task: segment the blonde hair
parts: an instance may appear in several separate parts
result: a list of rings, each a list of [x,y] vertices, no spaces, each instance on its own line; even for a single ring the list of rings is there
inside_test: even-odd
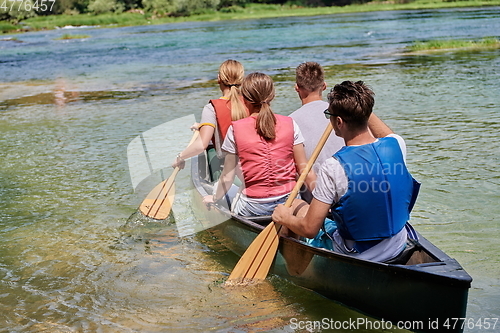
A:
[[[256,124],[257,133],[266,140],[269,141],[274,139],[276,135],[275,133],[276,119],[269,103],[275,98],[275,91],[273,81],[271,77],[262,73],[256,72],[250,74],[242,81],[241,92],[244,98],[250,102],[258,113]]]
[[[244,68],[242,64],[238,61],[229,59],[222,63],[219,68],[219,78],[221,83],[228,87],[230,87],[229,100],[231,103],[231,119],[234,121],[247,117],[248,113],[245,106],[242,102],[240,97],[241,95],[240,88],[242,81],[244,77]]]

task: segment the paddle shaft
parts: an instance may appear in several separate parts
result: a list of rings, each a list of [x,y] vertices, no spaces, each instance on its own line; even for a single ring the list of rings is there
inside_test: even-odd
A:
[[[238,280],[241,282],[246,279],[265,279],[268,273],[273,260],[276,253],[279,241],[279,233],[281,226],[276,227],[274,222],[271,222],[255,239],[250,245],[246,252],[242,256],[227,281]],[[333,128],[330,121],[324,132],[310,158],[306,166],[302,171],[300,176],[297,182],[285,203],[286,208],[291,206],[306,178],[328,138]]]
[[[170,192],[174,184],[174,180],[176,176],[180,169],[177,165],[174,169],[170,177],[165,181],[163,183],[162,189],[159,191],[155,200],[145,215],[149,217],[157,217],[162,207],[167,199]],[[157,206],[158,200],[159,204]]]
[[[303,169],[297,182],[284,205],[287,207],[291,207],[295,198],[296,198],[311,169],[325,144],[329,137],[333,128],[331,122],[329,122],[323,134],[308,161],[305,168]],[[277,230],[279,232],[282,226],[280,224]]]
[[[315,149],[311,155],[305,167],[302,171],[300,176],[296,184],[285,203],[286,208],[292,206],[293,201],[297,196],[299,192],[301,187],[303,184],[322,149],[328,139],[331,132],[333,128],[330,121],[326,128]]]

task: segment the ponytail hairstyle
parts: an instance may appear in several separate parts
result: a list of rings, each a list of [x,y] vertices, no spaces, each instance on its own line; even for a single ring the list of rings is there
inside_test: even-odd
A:
[[[234,121],[244,118],[248,116],[247,110],[240,97],[241,95],[240,88],[244,75],[244,68],[242,64],[238,61],[229,59],[222,63],[219,68],[219,79],[222,84],[230,88],[229,99],[231,103],[231,119]]]
[[[276,123],[276,119],[272,110],[271,111],[270,102],[275,98],[275,91],[273,81],[271,77],[262,73],[256,72],[248,75],[242,82],[241,91],[244,98],[252,104],[254,108],[254,112],[258,112],[256,124],[256,132],[267,141],[273,140],[276,136],[275,129]]]

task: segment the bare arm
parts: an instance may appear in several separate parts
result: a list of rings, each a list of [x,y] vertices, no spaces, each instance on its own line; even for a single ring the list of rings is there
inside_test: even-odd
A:
[[[298,145],[294,145],[293,149],[294,159],[296,167],[296,169],[299,174],[300,175],[304,169],[305,169],[308,162],[305,153],[304,145],[302,144],[296,144]],[[314,188],[316,180],[316,176],[313,170],[311,169],[308,174],[305,180],[305,184],[311,192]]]
[[[199,128],[199,137],[190,145],[179,154],[180,159],[176,157],[176,159],[172,165],[174,168],[178,166],[182,169],[184,165],[183,161],[191,157],[196,156],[201,153],[207,148],[210,141],[213,136],[215,130],[213,126],[206,125]]]
[[[273,221],[288,228],[298,235],[309,238],[314,238],[321,228],[329,210],[330,205],[313,198],[305,217],[299,217],[292,215],[293,211],[293,208],[288,208],[283,205],[278,205],[275,209],[272,216]]]
[[[215,191],[213,196],[209,195],[204,197],[203,202],[208,205],[208,204],[216,202],[223,198],[232,185],[236,173],[236,169],[238,164],[238,157],[236,154],[228,153],[225,158],[224,166],[223,171],[220,177],[217,188]]]
[[[394,133],[380,118],[373,113],[372,113],[368,121],[368,126],[374,137],[379,138],[385,137],[390,134]]]

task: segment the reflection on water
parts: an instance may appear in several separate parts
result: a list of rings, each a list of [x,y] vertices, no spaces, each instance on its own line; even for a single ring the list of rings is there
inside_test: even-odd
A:
[[[300,107],[294,88],[294,66],[305,60],[315,60],[325,65],[328,87],[345,79],[366,81],[376,92],[376,113],[407,140],[409,170],[423,185],[411,219],[417,230],[458,261],[473,277],[467,316],[473,318],[500,318],[498,223],[500,191],[498,136],[500,126],[498,99],[500,59],[497,51],[415,56],[400,55],[403,47],[417,39],[437,37],[478,38],[499,30],[498,8],[486,9],[355,14],[309,18],[296,18],[103,29],[87,28],[85,33],[94,36],[83,43],[62,43],[53,40],[57,30],[19,35],[22,43],[0,42],[0,237],[0,324],[4,330],[19,332],[91,332],[242,331],[291,332],[290,320],[350,319],[365,316],[273,276],[265,284],[242,290],[224,289],[223,284],[238,258],[205,232],[180,238],[176,224],[192,224],[189,197],[180,190],[190,179],[186,169],[176,177],[176,202],[183,207],[174,221],[158,222],[130,220],[142,198],[133,192],[127,164],[127,146],[136,136],[172,119],[191,114],[198,116],[204,104],[219,93],[214,80],[220,62],[230,57],[243,61],[248,71],[260,70],[273,75],[278,93],[272,108],[284,115]]]
[[[22,106],[39,105],[53,104],[59,107],[63,107],[68,103],[72,103],[80,101],[85,102],[91,102],[105,100],[132,99],[139,98],[144,95],[149,95],[160,94],[161,92],[155,92],[155,90],[160,90],[157,86],[153,89],[134,91],[119,91],[113,90],[105,91],[88,91],[68,90],[65,88],[56,85],[52,92],[44,92],[13,98],[7,98],[0,101],[0,111],[4,111],[10,108]],[[22,87],[26,89],[30,91],[30,87]]]

